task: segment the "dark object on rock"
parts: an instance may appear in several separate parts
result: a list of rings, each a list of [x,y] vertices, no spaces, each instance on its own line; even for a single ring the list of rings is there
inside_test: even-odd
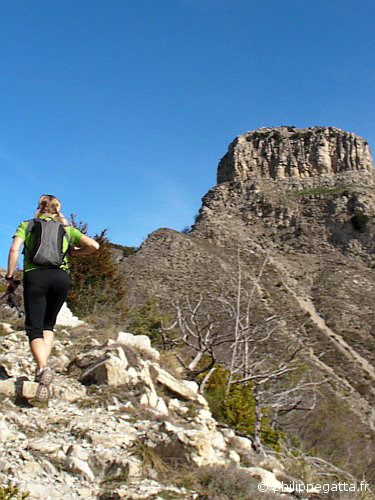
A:
[[[4,366],[2,365],[0,365],[0,380],[5,380],[11,378],[8,374]]]

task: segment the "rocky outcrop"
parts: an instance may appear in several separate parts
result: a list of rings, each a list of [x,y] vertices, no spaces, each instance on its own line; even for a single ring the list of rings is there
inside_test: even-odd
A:
[[[61,340],[56,341],[56,351],[50,361],[55,368],[54,395],[48,407],[33,407],[34,391],[22,394],[7,390],[0,380],[0,394],[2,411],[0,417],[0,486],[9,481],[23,491],[28,491],[31,498],[97,499],[122,498],[130,500],[169,498],[198,499],[199,495],[193,490],[173,485],[165,474],[176,474],[176,467],[228,466],[233,464],[254,479],[253,483],[255,492],[260,479],[270,488],[281,491],[282,484],[276,477],[274,469],[284,470],[283,464],[274,459],[267,460],[253,451],[250,439],[239,437],[230,429],[221,430],[212,416],[205,399],[198,394],[196,384],[177,378],[160,366],[158,352],[151,347],[148,337],[120,332],[116,338],[100,344],[93,338],[87,338],[84,353],[72,355],[74,331],[63,330]],[[5,351],[1,353],[0,363],[8,365],[4,372],[8,386],[15,386],[19,377],[32,386],[33,366],[24,332],[13,332],[2,338]],[[247,467],[241,467],[241,457],[246,457]],[[66,363],[67,354],[73,357]],[[77,376],[84,384],[77,383]],[[71,397],[65,397],[69,389]],[[99,369],[109,363],[110,367]]]
[[[373,164],[369,146],[366,140],[353,133],[347,132],[334,127],[311,127],[307,129],[298,129],[294,127],[283,126],[274,128],[264,127],[238,136],[230,145],[227,153],[219,163],[217,179],[218,184],[227,181],[245,181],[253,178],[270,179],[297,178],[305,179],[320,175],[333,175],[341,172],[356,171],[363,173],[373,171]]]

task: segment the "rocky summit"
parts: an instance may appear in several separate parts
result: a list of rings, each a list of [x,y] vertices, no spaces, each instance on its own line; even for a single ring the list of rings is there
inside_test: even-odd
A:
[[[317,175],[330,175],[348,172],[372,173],[373,167],[372,158],[367,141],[353,133],[347,132],[334,127],[311,127],[307,129],[297,129],[293,127],[282,127],[270,128],[264,127],[237,137],[230,145],[228,152],[219,163],[217,179],[219,183],[235,180],[244,181],[254,177],[277,179],[290,178],[298,178],[302,179],[311,178]]]
[[[183,233],[164,228],[153,232],[136,252],[121,262],[128,291],[128,303],[136,307],[152,296],[173,316],[176,312],[176,304],[187,310],[201,298],[201,308],[214,317],[218,327],[235,337],[235,298],[251,297],[242,307],[243,317],[247,314],[249,329],[265,329],[270,317],[278,323],[266,341],[258,344],[254,357],[272,367],[294,345],[302,362],[327,384],[321,389],[313,411],[305,411],[301,426],[301,413],[291,412],[283,417],[284,424],[306,447],[330,459],[341,446],[341,460],[350,462],[349,442],[352,438],[363,451],[361,471],[375,471],[375,314],[375,171],[367,141],[353,133],[333,127],[314,127],[303,129],[289,127],[259,128],[239,136],[231,144],[218,166],[217,183],[205,196],[194,226]],[[328,444],[322,431],[316,429],[329,420],[340,437]],[[217,346],[217,359],[223,360],[230,355],[229,347]],[[349,422],[356,422],[357,428],[350,439],[345,431]],[[230,302],[233,316],[222,305]]]

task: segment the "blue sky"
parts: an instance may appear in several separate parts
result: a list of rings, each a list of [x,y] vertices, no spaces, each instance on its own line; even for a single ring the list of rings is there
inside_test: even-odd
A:
[[[3,213],[0,219],[0,266],[5,267],[7,250],[18,222],[32,217],[40,193],[52,193],[62,200],[64,212],[88,223],[91,235],[108,227],[111,241],[136,247],[155,229],[165,226],[179,230],[191,224],[201,204],[201,198],[216,182],[216,168],[229,143],[238,135],[261,126],[293,125],[299,127],[318,125],[334,126],[355,132],[366,138],[375,151],[375,85],[374,42],[375,2],[370,0],[115,0],[14,0],[3,4],[0,26],[0,159]]]

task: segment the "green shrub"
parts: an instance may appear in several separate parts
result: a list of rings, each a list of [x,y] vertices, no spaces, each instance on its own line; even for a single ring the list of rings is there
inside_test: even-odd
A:
[[[86,317],[90,316],[90,320],[96,323],[95,319],[120,323],[125,319],[127,310],[124,305],[125,289],[123,281],[123,277],[120,273],[112,253],[112,244],[106,236],[106,229],[98,235],[94,235],[94,239],[98,242],[100,246],[99,250],[90,255],[76,255],[70,259],[70,263],[72,278],[72,287],[68,299],[68,304],[74,313],[81,317]],[[87,232],[87,225],[80,223],[76,223],[72,215],[73,225],[86,234]]]
[[[362,212],[355,212],[354,216],[351,218],[351,222],[353,226],[354,229],[360,232],[365,232],[369,221],[369,216]]]
[[[129,314],[128,327],[133,334],[140,334],[149,336],[153,345],[161,347],[163,343],[161,334],[162,328],[168,326],[171,321],[171,317],[169,314],[162,311],[157,300],[153,298],[150,298],[141,306],[130,311]]]
[[[19,500],[23,500],[29,497],[29,493],[20,491],[18,487],[16,486],[11,486],[9,483],[8,486],[1,486],[0,484],[0,500],[12,500],[10,499]]]
[[[137,248],[138,247],[133,247],[125,246],[120,244],[110,243],[111,247],[117,250],[123,251],[122,252],[123,256],[123,258],[129,257],[127,256],[131,255],[136,252]]]
[[[218,367],[212,375],[206,387],[205,397],[209,403],[213,416],[229,425],[234,429],[238,431],[249,435],[254,434],[255,416],[255,402],[253,392],[253,383],[233,384],[226,395],[226,390],[228,379],[228,371],[222,367]],[[272,428],[267,413],[266,408],[262,410],[263,415],[261,425],[261,439],[263,443],[272,447],[278,450],[278,443],[283,434],[279,431]]]
[[[348,402],[344,399],[340,399],[336,396],[332,395],[318,402],[313,412],[307,416],[298,437],[309,455],[318,456],[341,468],[348,470],[354,475],[359,477],[365,474],[369,482],[375,480],[373,452],[375,441],[375,433],[363,434],[363,423],[357,419]]]

